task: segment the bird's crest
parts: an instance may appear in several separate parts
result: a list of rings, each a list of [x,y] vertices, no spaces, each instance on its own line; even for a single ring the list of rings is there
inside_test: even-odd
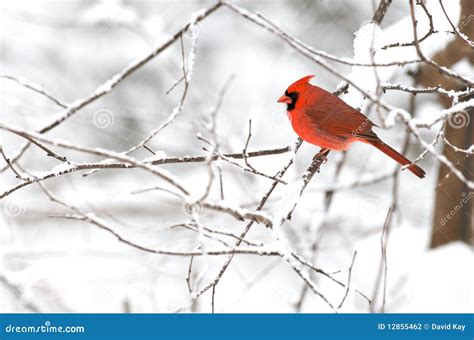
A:
[[[310,79],[316,76],[312,75],[308,75],[298,80],[289,86],[287,91],[290,93],[293,92],[303,92],[303,91],[309,84]]]

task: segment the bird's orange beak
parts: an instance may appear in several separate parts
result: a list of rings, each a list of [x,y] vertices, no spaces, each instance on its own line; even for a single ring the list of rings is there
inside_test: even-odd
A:
[[[280,97],[277,102],[279,103],[283,103],[290,104],[292,101],[293,100],[289,97],[285,95],[284,95]]]

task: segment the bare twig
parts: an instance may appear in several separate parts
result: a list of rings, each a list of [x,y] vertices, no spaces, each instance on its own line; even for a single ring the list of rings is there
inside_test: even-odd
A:
[[[379,273],[377,277],[372,299],[373,303],[370,307],[373,313],[375,306],[375,301],[377,301],[378,296],[381,282],[384,282],[383,285],[382,303],[380,312],[384,313],[385,307],[386,291],[386,287],[387,269],[388,271],[387,262],[387,241],[389,230],[389,228],[393,210],[395,209],[391,206],[388,211],[386,217],[383,228],[380,240],[381,250],[381,257]]]
[[[447,20],[451,26],[456,35],[463,41],[468,45],[471,47],[474,47],[474,42],[471,41],[465,34],[461,33],[453,23],[449,17],[444,7],[442,0],[439,0],[440,5],[445,16]]]
[[[214,155],[219,155],[219,144],[216,129],[216,122],[217,114],[220,109],[225,95],[230,85],[234,78],[232,74],[222,88],[218,95],[216,104],[213,108],[209,113],[210,119],[210,124],[206,127],[212,139],[211,144],[211,149],[206,157],[206,164],[208,168],[208,181],[204,192],[198,200],[199,201],[206,199],[209,194],[215,177],[213,165],[214,159]]]
[[[206,285],[202,288],[196,293],[196,299],[203,294],[209,289],[218,284],[220,280],[226,271],[233,259],[233,256],[229,256],[214,279],[210,283]],[[266,193],[261,200],[256,210],[258,211],[262,209],[265,205],[270,196],[273,192],[278,183],[277,181],[274,181]],[[281,179],[288,169],[294,162],[293,156],[286,165],[279,172],[277,176]],[[240,239],[245,238],[247,234],[255,222],[251,221],[246,226],[243,231],[240,235]],[[302,139],[298,139],[295,144],[293,149],[295,156],[302,143]],[[239,239],[235,245],[238,246],[242,243]]]
[[[410,0],[410,12],[413,29],[415,48],[417,53],[421,60],[422,60],[427,64],[436,69],[447,76],[457,80],[471,87],[474,87],[474,82],[469,79],[458,74],[445,67],[441,66],[435,62],[427,58],[423,53],[420,46],[420,42],[418,38],[417,26],[417,22],[414,9],[414,0]]]
[[[236,240],[240,240],[243,243],[253,246],[259,247],[263,246],[263,242],[253,242],[242,238],[235,234],[214,229],[209,228],[204,226],[203,229],[208,232],[214,234],[226,236],[232,238]],[[184,224],[178,224],[171,227],[171,228],[176,227],[185,227],[191,230],[197,231],[197,227],[195,225],[187,223],[182,223]]]
[[[0,128],[11,132],[28,139],[33,139],[36,141],[40,141],[48,144],[57,146],[77,151],[79,151],[95,155],[102,156],[114,159],[124,162],[129,163],[138,168],[140,168],[156,175],[175,187],[180,191],[185,194],[189,193],[176,177],[164,172],[149,164],[141,162],[131,157],[118,153],[99,148],[92,148],[79,146],[63,140],[56,139],[52,140],[38,133],[26,131],[22,129],[0,123]]]
[[[26,80],[22,78],[18,78],[8,75],[4,74],[0,74],[0,78],[11,80],[30,90],[42,95],[57,105],[63,108],[67,108],[67,104],[66,104],[58,99],[50,93],[43,88],[31,83]]]
[[[7,164],[10,169],[11,169],[14,174],[16,178],[24,180],[24,181],[28,179],[26,178],[19,173],[14,167],[11,163],[10,161],[5,154],[2,146],[0,144],[0,152],[3,158]]]
[[[74,172],[86,170],[103,169],[121,169],[136,168],[133,164],[123,162],[111,161],[100,161],[102,162],[78,163],[71,162],[61,167],[60,172],[55,168],[48,172],[37,175],[33,180],[33,178],[18,184],[0,194],[0,199],[1,199],[22,188],[38,181],[43,181],[47,179],[57,177]],[[143,163],[152,165],[175,164],[181,164],[205,162],[206,160],[206,156],[188,156],[184,157],[170,157],[144,160]],[[286,148],[266,149],[258,151],[253,151],[248,153],[247,157],[260,157],[285,153],[290,151],[292,147],[284,147]],[[223,155],[227,158],[240,159],[243,157],[242,153],[232,153]],[[152,190],[157,190],[156,186],[136,192],[142,192]],[[217,160],[219,156],[215,155],[212,159]]]
[[[347,297],[350,290],[350,286],[351,280],[352,271],[355,261],[357,253],[357,251],[355,251],[353,255],[352,259],[348,272],[348,279],[347,281],[345,293],[341,302],[338,307],[338,310],[341,309]]]
[[[301,187],[299,194],[300,197],[311,180],[316,172],[319,172],[321,165],[325,162],[330,151],[329,149],[321,149],[321,151],[314,156],[312,161],[310,165],[302,177],[303,184]],[[294,211],[297,205],[297,201],[290,210],[287,215],[285,219],[291,220]]]
[[[59,125],[85,107],[107,94],[125,79],[164,51],[182,36],[182,35],[190,26],[200,22],[222,6],[222,2],[216,2],[216,3],[204,10],[200,11],[198,15],[194,16],[191,21],[185,25],[170,38],[162,44],[143,57],[131,63],[121,71],[105,82],[95,90],[92,94],[87,97],[77,101],[66,108],[66,109],[36,131],[37,132],[42,134],[51,130]],[[14,163],[21,157],[28,147],[29,143],[25,143],[15,155],[11,158],[11,162]]]
[[[418,1],[417,4],[421,6],[429,21],[429,29],[427,33],[422,37],[420,38],[418,42],[420,43],[427,39],[429,37],[434,34],[439,33],[438,31],[434,30],[434,27],[432,15],[431,15],[423,1]],[[412,42],[402,43],[399,42],[383,46],[381,49],[385,50],[386,49],[396,47],[405,47],[414,46],[416,42],[414,41],[410,41]]]
[[[211,313],[214,314],[215,312],[215,296],[216,286],[215,284],[212,288],[211,303]]]
[[[18,285],[14,283],[5,276],[6,275],[0,274],[0,283],[10,291],[14,296],[16,301],[20,302],[26,309],[34,313],[41,313],[42,309],[35,302],[27,300],[24,297],[24,292],[22,288]]]
[[[66,162],[67,160],[67,158],[63,156],[59,155],[51,150],[52,149],[48,148],[41,143],[39,142],[35,139],[26,134],[20,135],[22,134],[17,134],[19,135],[27,140],[31,143],[35,145],[41,149],[46,152],[47,156],[52,157],[62,162]],[[14,133],[16,132],[12,131],[10,131]]]
[[[186,276],[186,281],[188,289],[188,292],[191,294],[193,291],[191,283],[191,279],[192,269],[193,264],[194,256],[191,256],[190,259],[188,269],[187,278]]]

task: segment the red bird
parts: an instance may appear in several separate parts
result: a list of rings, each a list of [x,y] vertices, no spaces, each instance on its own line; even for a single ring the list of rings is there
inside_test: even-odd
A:
[[[371,130],[374,125],[367,117],[347,104],[341,99],[322,88],[309,84],[309,80],[315,76],[311,75],[303,78],[290,85],[283,96],[279,98],[278,102],[287,104],[288,115],[294,130],[304,141],[330,150],[347,150],[352,143],[358,141],[372,145],[402,165],[412,164],[407,168],[419,178],[425,178],[425,171],[402,155],[385,143]]]

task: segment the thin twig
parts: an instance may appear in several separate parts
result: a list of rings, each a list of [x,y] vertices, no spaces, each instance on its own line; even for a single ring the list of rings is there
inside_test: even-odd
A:
[[[22,188],[38,181],[43,181],[47,179],[57,177],[74,172],[86,170],[103,169],[123,169],[136,168],[133,164],[123,162],[111,161],[103,161],[101,162],[79,163],[70,162],[68,166],[62,167],[61,172],[54,169],[46,173],[39,175],[37,175],[35,179],[31,179],[18,184],[0,194],[0,199],[5,197]],[[206,156],[188,156],[184,157],[169,157],[142,161],[143,163],[152,165],[175,164],[181,164],[205,162],[206,160]],[[285,153],[291,151],[291,147],[287,147],[274,149],[267,149],[249,152],[247,157],[260,157]],[[243,157],[242,153],[232,153],[223,155],[227,158],[240,159]],[[154,187],[141,190],[144,191],[155,190],[160,187],[153,186]],[[212,158],[217,160],[218,156],[217,155]]]
[[[447,20],[451,26],[456,35],[463,41],[468,45],[471,47],[474,47],[474,42],[473,42],[465,35],[461,33],[453,23],[449,17],[444,7],[442,0],[439,0],[440,5],[445,16]]]
[[[215,312],[215,296],[216,286],[215,284],[212,288],[211,303],[211,313],[214,314]]]
[[[299,194],[300,198],[305,189],[313,177],[316,172],[319,172],[321,165],[325,162],[330,151],[329,149],[322,149],[314,156],[310,165],[305,172],[302,177],[303,184],[300,190]],[[298,202],[296,201],[291,209],[287,214],[286,219],[291,220],[294,211],[296,207]]]
[[[352,271],[355,261],[357,253],[357,251],[355,251],[353,255],[352,259],[348,272],[348,279],[347,281],[345,293],[341,302],[338,307],[338,310],[341,309],[347,297],[350,290],[350,286],[351,280]]]
[[[186,281],[188,289],[188,292],[191,294],[193,291],[191,284],[191,278],[192,268],[193,264],[194,256],[191,256],[190,259],[188,269],[187,278],[186,276]]]
[[[424,54],[421,49],[420,44],[418,37],[417,26],[417,22],[414,9],[414,0],[409,0],[410,6],[410,13],[413,29],[415,48],[418,56],[427,64],[436,69],[440,72],[449,77],[457,80],[471,87],[474,87],[474,82],[469,79],[458,74],[445,67],[441,66],[435,62],[427,58]]]
[[[0,152],[3,158],[7,164],[10,169],[11,169],[14,174],[16,178],[24,180],[28,180],[28,179],[21,175],[14,167],[11,163],[10,161],[5,154],[2,146],[0,144]]]
[[[0,78],[11,80],[30,90],[31,90],[45,97],[57,105],[63,108],[67,108],[68,105],[58,99],[50,93],[43,88],[45,87],[40,87],[34,84],[33,84],[22,78],[18,78],[8,75],[4,74],[0,74]]]
[[[90,95],[69,105],[66,109],[36,131],[41,134],[47,132],[61,124],[82,109],[110,92],[120,83],[136,71],[145,65],[172,45],[177,40],[178,40],[191,25],[198,23],[207,17],[222,6],[222,3],[219,1],[211,6],[199,12],[199,15],[194,16],[192,20],[185,25],[164,43],[154,49],[143,57],[131,63],[120,72],[115,75],[101,85]],[[14,163],[21,157],[29,146],[29,143],[25,143],[15,155],[11,158],[11,162]]]

